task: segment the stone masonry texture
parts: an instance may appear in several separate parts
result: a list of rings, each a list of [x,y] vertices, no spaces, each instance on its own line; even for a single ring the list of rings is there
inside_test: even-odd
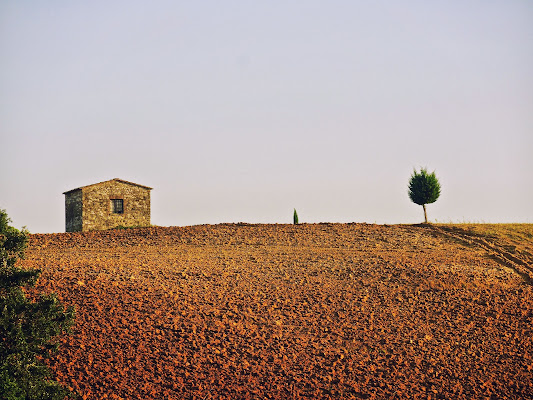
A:
[[[68,232],[82,231],[82,189],[76,189],[67,193],[65,199],[66,228],[67,233]]]
[[[150,194],[151,188],[122,180],[118,179],[108,181],[86,186],[65,192],[66,232],[112,229],[119,226],[150,226]],[[124,212],[120,214],[112,212],[112,199],[123,199]]]

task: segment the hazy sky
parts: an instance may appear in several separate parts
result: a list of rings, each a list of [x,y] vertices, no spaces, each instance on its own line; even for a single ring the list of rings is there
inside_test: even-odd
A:
[[[31,232],[64,232],[64,191],[117,177],[152,187],[152,223],[164,226],[227,222],[290,223],[294,207],[303,222],[421,223],[423,208],[410,202],[406,189],[413,168],[426,167],[437,174],[443,188],[440,199],[427,207],[430,220],[444,222],[533,222],[533,4],[530,0],[470,1],[289,1],[1,1],[0,6],[0,208],[6,209],[16,227],[27,226]]]

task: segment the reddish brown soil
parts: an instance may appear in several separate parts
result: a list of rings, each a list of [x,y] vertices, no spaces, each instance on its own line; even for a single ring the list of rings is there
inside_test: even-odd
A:
[[[434,226],[384,226],[360,224],[264,225],[228,224],[177,228],[148,228],[85,233],[32,235],[24,265],[43,269],[37,290],[57,293],[64,303],[75,305],[77,317],[73,333],[61,339],[61,348],[50,364],[58,379],[81,393],[84,399],[407,399],[533,399],[533,289],[531,285],[533,242],[530,224],[514,239],[500,232],[492,235],[468,227]]]

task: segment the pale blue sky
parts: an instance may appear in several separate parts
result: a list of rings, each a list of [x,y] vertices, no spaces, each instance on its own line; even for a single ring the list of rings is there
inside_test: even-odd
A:
[[[303,222],[415,223],[423,220],[422,208],[410,202],[406,188],[413,168],[425,167],[435,171],[443,186],[440,200],[427,207],[431,221],[533,222],[533,2],[528,0],[474,1],[194,1],[27,1],[3,0],[0,6],[0,208],[6,209],[17,228],[25,224],[32,232],[64,232],[64,191],[117,177],[152,187],[152,223],[163,226],[227,222],[290,223],[294,207]]]

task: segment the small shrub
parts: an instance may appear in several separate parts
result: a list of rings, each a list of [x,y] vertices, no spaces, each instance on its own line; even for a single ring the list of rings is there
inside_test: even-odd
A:
[[[50,355],[51,351],[57,348],[57,344],[54,340],[58,335],[70,328],[74,319],[74,311],[72,307],[64,308],[55,294],[41,295],[37,300],[29,300],[22,287],[34,285],[41,271],[19,268],[15,265],[17,260],[24,257],[28,232],[24,229],[20,231],[8,225],[10,220],[4,210],[0,210],[0,398],[10,400],[63,400],[66,396],[75,397],[67,388],[52,380],[48,369],[42,360]]]
[[[422,168],[420,172],[414,171],[410,179],[409,186],[409,191],[408,193],[410,198],[415,204],[422,205],[424,211],[425,223],[428,223],[426,208],[426,204],[432,203],[436,201],[440,195],[440,184],[434,173],[429,174],[426,169]]]

